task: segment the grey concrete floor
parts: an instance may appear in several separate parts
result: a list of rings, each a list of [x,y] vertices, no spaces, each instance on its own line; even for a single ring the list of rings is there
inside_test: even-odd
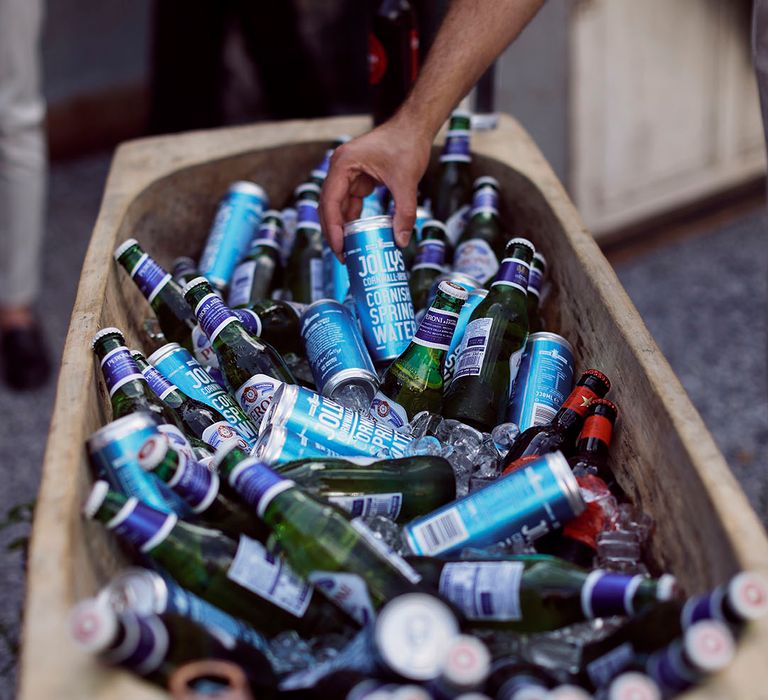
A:
[[[765,214],[759,211],[704,234],[645,253],[617,266],[617,273],[713,434],[764,522],[768,523],[768,251]],[[12,543],[28,535],[29,526],[23,522],[2,527],[6,514],[14,506],[35,499],[55,388],[53,384],[31,394],[13,394],[0,385],[0,449],[4,487],[0,492],[0,586],[3,593],[0,603],[0,700],[12,697],[15,680],[14,662],[23,597],[24,574],[22,554]],[[45,259],[45,283],[40,309],[57,364],[61,353],[84,254],[98,207],[110,160],[108,153],[52,166],[50,208]]]

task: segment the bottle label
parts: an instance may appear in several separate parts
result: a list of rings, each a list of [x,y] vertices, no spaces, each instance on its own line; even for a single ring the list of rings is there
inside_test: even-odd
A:
[[[174,391],[179,391],[177,387],[166,379],[156,368],[151,365],[147,365],[147,367],[142,370],[142,374],[152,390],[160,399],[164,400],[168,395]]]
[[[527,292],[538,296],[540,295],[543,282],[543,274],[538,268],[531,266],[529,271],[529,275],[527,288]]]
[[[413,265],[411,271],[424,268],[438,270],[443,272],[445,264],[445,242],[438,240],[428,239],[419,244]]]
[[[330,496],[327,500],[345,510],[355,517],[364,517],[383,516],[395,521],[399,515],[403,498],[402,493],[381,493],[356,496]]]
[[[592,438],[600,441],[609,446],[611,442],[613,430],[613,422],[605,416],[599,415],[589,415],[586,419],[581,432],[579,436],[579,440],[588,438]]]
[[[260,246],[267,246],[279,251],[281,247],[282,230],[280,226],[273,222],[265,222],[260,227],[254,239],[251,244],[251,249]]]
[[[132,544],[142,552],[148,552],[165,540],[172,530],[178,519],[177,515],[160,512],[132,497],[125,504],[119,512],[106,524],[107,528],[115,533],[119,538]]]
[[[171,446],[181,455],[189,459],[195,459],[194,451],[186,436],[178,427],[170,424],[163,424],[158,426],[158,431],[162,434],[166,436]]]
[[[205,511],[211,504],[219,492],[219,479],[218,475],[194,460],[186,457],[180,457],[177,468],[168,485],[186,501],[192,509],[193,513],[200,513]]]
[[[631,642],[624,642],[607,653],[586,664],[586,670],[589,677],[594,684],[598,687],[606,687],[617,675],[631,664],[635,659],[635,652]]]
[[[323,263],[322,258],[311,258],[309,264],[311,301],[314,302],[319,300],[325,298],[324,290],[323,267]]]
[[[248,505],[256,512],[258,516],[262,517],[271,500],[280,493],[295,486],[293,481],[285,479],[276,473],[265,464],[249,458],[238,464],[229,477],[229,483],[238,493],[244,501]]]
[[[426,312],[413,338],[413,342],[424,347],[447,351],[450,345],[457,324],[459,313],[430,307]]]
[[[470,213],[470,217],[480,213],[489,213],[498,215],[498,208],[499,198],[498,193],[493,186],[486,185],[482,187],[473,194],[472,207]]]
[[[472,321],[467,325],[457,356],[456,366],[453,376],[453,380],[465,376],[476,376],[480,374],[493,322],[492,318],[480,318]]]
[[[101,361],[101,367],[110,398],[121,387],[128,382],[136,380],[144,381],[144,378],[128,349],[123,345],[109,352]]]
[[[381,391],[377,391],[368,410],[368,414],[372,419],[396,430],[401,431],[409,425],[409,419],[405,408],[397,402],[383,394]]]
[[[201,439],[215,450],[219,448],[220,446],[233,440],[237,440],[237,447],[247,453],[251,451],[247,442],[243,439],[232,425],[226,421],[219,421],[208,426],[202,433]]]
[[[633,598],[641,582],[646,579],[641,575],[633,576],[606,572],[601,570],[594,570],[589,575],[582,588],[581,595],[582,610],[587,619],[617,615],[631,615],[635,613],[633,606]]]
[[[375,611],[366,584],[362,578],[356,574],[333,571],[312,571],[308,578],[312,585],[335,604],[346,612],[363,627],[375,618]]]
[[[501,285],[514,287],[526,293],[528,284],[530,266],[524,261],[512,258],[506,258],[502,262],[492,286]]]
[[[234,272],[230,283],[228,299],[228,303],[229,307],[245,306],[250,300],[250,295],[257,266],[255,260],[246,260],[238,265]]]
[[[267,375],[256,374],[241,385],[237,390],[235,396],[243,410],[256,425],[260,426],[262,420],[272,401],[274,394],[282,383],[278,380]]]
[[[131,271],[130,275],[144,296],[151,303],[157,295],[170,280],[173,277],[161,267],[145,252]]]
[[[214,350],[211,342],[207,335],[202,330],[198,324],[192,330],[191,335],[194,354],[196,359],[200,364],[209,369],[212,368],[219,369],[218,358]]]
[[[243,325],[246,331],[250,334],[257,337],[261,336],[262,330],[262,325],[261,320],[257,313],[249,309],[234,309],[233,313]]]
[[[446,227],[446,235],[452,246],[455,247],[465,228],[469,218],[470,206],[467,204],[461,207],[448,217],[445,223]]]
[[[298,618],[302,618],[309,605],[312,594],[312,586],[295,573],[281,557],[267,551],[262,544],[245,536],[241,536],[236,554],[228,571],[228,578]]]
[[[447,132],[446,140],[440,158],[440,162],[465,162],[469,163],[471,161],[470,150],[470,130],[465,130],[454,129]]]
[[[585,416],[589,407],[593,401],[599,398],[597,394],[589,388],[585,386],[576,386],[560,408],[567,408],[575,412],[581,416]]]
[[[226,306],[218,295],[214,293],[209,293],[196,305],[195,312],[201,329],[208,337],[212,344],[215,339],[227,325],[238,320],[227,306]]]
[[[319,208],[318,202],[307,199],[303,199],[297,203],[297,217],[299,229],[304,224],[308,223],[320,225]]]
[[[520,584],[524,568],[523,562],[497,561],[487,562],[454,562],[445,564],[440,576],[439,587],[440,595],[456,605],[468,619],[475,620],[515,621],[522,619],[520,604]]]
[[[490,246],[484,239],[471,239],[460,244],[455,252],[453,270],[463,273],[484,284],[495,276],[499,268],[498,259]]]
[[[122,665],[131,669],[139,675],[146,675],[156,670],[166,658],[170,642],[168,632],[162,620],[155,615],[138,616],[129,614],[128,623],[132,633],[125,635],[134,643],[129,647],[119,647],[106,655],[108,662]]]
[[[350,521],[350,524],[360,537],[364,540],[384,558],[392,567],[396,569],[409,581],[414,584],[418,583],[422,578],[405,560],[383,541],[376,536],[360,518],[356,518]]]

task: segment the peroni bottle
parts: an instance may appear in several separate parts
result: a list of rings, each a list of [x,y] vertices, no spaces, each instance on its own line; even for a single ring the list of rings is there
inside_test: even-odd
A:
[[[192,258],[185,256],[181,256],[174,259],[171,270],[172,275],[174,279],[181,288],[194,278],[200,276],[196,263]]]
[[[123,242],[114,252],[114,257],[129,274],[134,282],[148,301],[154,312],[163,334],[169,342],[176,342],[192,351],[190,334],[195,325],[195,319],[183,297],[181,288],[169,273],[155,262],[140,246],[136,240],[131,238]]]
[[[506,406],[510,387],[517,374],[528,334],[526,296],[529,265],[534,252],[533,245],[525,239],[515,237],[507,245],[507,255],[488,294],[472,313],[459,347],[451,383],[446,392],[443,403],[443,415],[487,432],[503,420],[502,413]]]
[[[442,222],[433,219],[426,221],[422,229],[422,238],[418,245],[416,254],[409,279],[409,285],[414,309],[417,313],[426,307],[431,289],[436,278],[446,271],[446,228]]]
[[[295,243],[286,267],[285,280],[286,290],[290,293],[292,301],[307,304],[313,303],[324,296],[322,251],[322,234],[318,208],[319,204],[319,186],[308,183],[298,189],[301,198],[296,205],[298,221]]]
[[[528,305],[529,327],[530,332],[533,333],[544,330],[544,325],[541,318],[540,311],[540,300],[544,281],[547,269],[547,262],[543,255],[537,251],[534,255],[531,266],[529,278],[528,293]]]
[[[450,282],[442,281],[439,286],[436,297],[420,324],[413,339],[399,357],[395,359],[383,375],[379,388],[368,411],[372,418],[398,430],[404,429],[415,414],[421,411],[439,413],[443,394],[443,370],[445,359],[456,325],[460,309],[467,297],[466,290]]]
[[[504,473],[508,473],[523,466],[526,462],[540,455],[556,451],[562,451],[567,455],[571,453],[573,442],[578,434],[591,403],[598,398],[603,398],[610,389],[610,382],[604,374],[593,368],[584,372],[576,386],[555,415],[549,424],[530,427],[519,435],[502,461]]]

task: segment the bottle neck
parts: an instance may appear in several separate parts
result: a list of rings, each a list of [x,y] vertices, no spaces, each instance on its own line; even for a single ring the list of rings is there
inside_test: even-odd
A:
[[[476,217],[480,220],[485,221],[498,220],[499,194],[495,187],[487,184],[478,188],[473,194],[472,203],[470,213],[470,224]]]
[[[440,271],[444,270],[446,253],[444,241],[432,239],[422,240],[418,247],[412,268],[412,272],[422,268],[428,268]]]
[[[178,408],[189,398],[174,384],[168,380],[154,367],[141,357],[134,355],[134,358],[139,369],[150,388],[157,397],[173,408]]]
[[[190,506],[193,513],[200,514],[206,511],[214,501],[219,492],[219,475],[199,463],[178,452],[169,446],[167,453],[161,463],[155,467],[152,471],[171,488]]]
[[[527,296],[527,288],[530,268],[530,264],[525,260],[515,257],[508,257],[503,260],[494,280],[491,287],[491,293],[503,293],[511,291],[515,291]]]
[[[603,467],[607,463],[614,426],[613,421],[605,415],[590,413],[585,420],[576,444],[576,458],[581,461],[585,461],[596,467]]]
[[[470,149],[470,127],[469,120],[464,118],[458,119],[451,118],[446,138],[440,158],[441,163],[457,162],[462,163],[469,163],[471,160]]]
[[[552,424],[560,429],[568,432],[575,431],[582,423],[587,414],[589,407],[595,399],[600,398],[598,394],[588,386],[582,384],[578,384],[567,398],[552,420]]]
[[[212,291],[197,293],[193,298],[194,312],[201,330],[209,339],[212,344],[225,329],[247,336],[247,332],[242,322],[238,317],[223,301],[219,296]]]
[[[245,503],[262,519],[268,507],[275,497],[287,490],[295,487],[295,483],[280,476],[265,464],[254,459],[246,459],[241,461],[233,468],[221,472],[231,486],[240,496]]]
[[[131,669],[141,675],[147,675],[157,670],[166,658],[170,645],[169,633],[161,618],[156,615],[138,615],[130,610],[118,614],[119,633],[112,648],[108,653],[107,657],[109,661]]]
[[[438,292],[437,296],[425,314],[411,342],[409,349],[420,348],[427,348],[438,351],[440,357],[448,350],[456,328],[460,310],[463,305],[463,300]]]
[[[129,274],[136,285],[148,301],[152,303],[157,296],[172,279],[172,275],[163,268],[150,256],[141,250],[140,246],[134,245],[119,257],[119,262]]]
[[[669,575],[656,580],[640,575],[634,576],[603,571],[598,569],[587,574],[580,593],[582,611],[586,619],[619,615],[633,615],[660,601],[670,599],[674,591],[674,579]]]
[[[146,388],[146,381],[129,350],[118,338],[108,338],[99,344],[95,349],[110,397],[113,398],[120,391],[126,393],[143,394]]]

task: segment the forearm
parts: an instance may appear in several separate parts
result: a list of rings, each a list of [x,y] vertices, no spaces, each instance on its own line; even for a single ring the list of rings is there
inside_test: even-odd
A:
[[[431,141],[452,110],[502,51],[515,39],[544,3],[544,0],[453,0],[428,55],[415,86],[395,117],[397,121],[401,120],[412,128],[417,128]]]

